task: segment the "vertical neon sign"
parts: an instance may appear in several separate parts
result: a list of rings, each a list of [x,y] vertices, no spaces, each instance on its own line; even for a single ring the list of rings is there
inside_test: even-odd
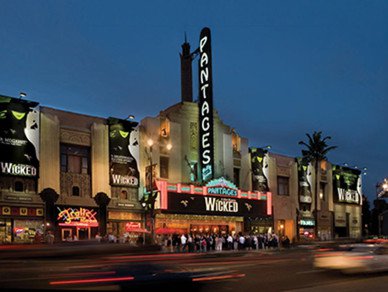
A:
[[[200,129],[199,133],[200,141],[199,140],[200,148],[200,157],[202,181],[208,181],[214,177],[214,145],[213,118],[213,103],[212,80],[211,49],[211,37],[209,28],[206,27],[201,30],[199,49],[200,54],[199,65],[199,125]]]

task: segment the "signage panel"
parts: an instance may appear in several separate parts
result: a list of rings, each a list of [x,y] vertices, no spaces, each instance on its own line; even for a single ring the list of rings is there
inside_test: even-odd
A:
[[[231,196],[237,196],[238,192],[238,189],[236,185],[222,177],[221,178],[213,180],[206,184],[208,194],[214,195]]]
[[[263,200],[258,200],[240,199],[232,197],[207,196],[184,194],[182,193],[168,192],[168,211],[185,214],[217,215],[228,216],[247,216],[254,217],[267,215],[267,201]]]
[[[94,209],[90,208],[76,207],[61,207],[57,206],[57,213],[58,211],[57,220],[59,226],[65,226],[88,227],[98,227],[98,222],[96,218],[97,213]]]
[[[335,201],[341,203],[345,203],[362,204],[362,192],[361,171],[356,169],[352,169],[347,167],[342,167],[337,165],[333,165],[333,190]]]
[[[269,173],[268,162],[269,156],[268,151],[260,148],[251,148],[249,149],[251,156],[252,179],[252,190],[257,191],[261,191],[259,192],[265,193],[269,191],[268,182]]]
[[[211,37],[209,28],[203,28],[200,35],[199,50],[199,94],[199,134],[200,160],[202,181],[208,181],[214,177],[214,141],[213,101],[212,74],[211,38]]]
[[[38,103],[21,99],[17,99],[9,97],[0,96],[0,175],[8,175],[13,176],[28,177],[36,179],[39,177],[39,123],[40,119],[39,112]]]
[[[136,122],[113,118],[108,118],[109,130],[109,141],[110,163],[110,182],[111,186],[137,187],[139,184],[139,172],[138,168],[139,154],[139,136],[136,127],[138,123]]]
[[[298,187],[299,199],[300,203],[306,203],[311,204],[312,202],[312,176],[313,168],[310,162],[305,159],[306,158],[297,158],[298,172]]]

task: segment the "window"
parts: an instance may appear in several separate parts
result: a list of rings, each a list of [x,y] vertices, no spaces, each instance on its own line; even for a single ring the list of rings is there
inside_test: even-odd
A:
[[[288,177],[278,176],[277,180],[278,182],[278,195],[284,195],[288,196],[289,194],[289,179]]]
[[[324,201],[326,200],[325,189],[325,183],[320,183],[319,195],[320,199]]]
[[[238,168],[234,168],[233,171],[234,180],[234,184],[238,187],[240,187],[240,169]]]
[[[169,158],[164,156],[160,156],[160,177],[163,178],[168,178],[169,170]]]
[[[73,186],[72,189],[72,196],[80,196],[80,190],[78,186]]]
[[[14,187],[15,192],[23,192],[24,190],[24,186],[23,182],[19,181],[16,181]]]
[[[127,199],[128,194],[126,190],[122,190],[120,194],[120,199],[125,200]]]
[[[72,145],[61,145],[61,172],[65,172],[83,174],[89,174],[90,170],[89,164],[90,160],[90,151],[89,147],[85,147]]]

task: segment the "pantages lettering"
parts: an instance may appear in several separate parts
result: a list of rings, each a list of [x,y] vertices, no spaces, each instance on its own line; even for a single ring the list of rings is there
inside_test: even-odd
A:
[[[234,199],[223,198],[205,197],[205,201],[206,211],[225,212],[237,213],[238,211],[238,204],[236,200]]]
[[[207,181],[213,178],[214,173],[213,169],[214,160],[213,139],[213,123],[212,80],[211,57],[211,49],[210,28],[205,28],[201,30],[199,52],[200,50],[199,68],[199,89],[200,93],[199,102],[199,114],[200,136],[200,158],[202,173],[202,180]]]
[[[26,176],[35,177],[37,174],[37,170],[34,166],[22,164],[17,164],[5,162],[0,162],[0,167],[2,175],[3,174],[13,175],[22,176]]]
[[[237,192],[236,190],[224,187],[208,187],[208,190],[207,190],[209,194],[225,195],[230,196],[237,196]]]

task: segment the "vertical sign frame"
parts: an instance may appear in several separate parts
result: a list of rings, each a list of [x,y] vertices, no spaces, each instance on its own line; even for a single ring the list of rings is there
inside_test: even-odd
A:
[[[206,182],[214,178],[214,131],[213,108],[212,70],[211,39],[210,29],[206,27],[202,29],[200,36],[199,49],[199,55],[200,57],[198,62],[199,68],[199,146],[200,154],[201,176],[202,181]]]

